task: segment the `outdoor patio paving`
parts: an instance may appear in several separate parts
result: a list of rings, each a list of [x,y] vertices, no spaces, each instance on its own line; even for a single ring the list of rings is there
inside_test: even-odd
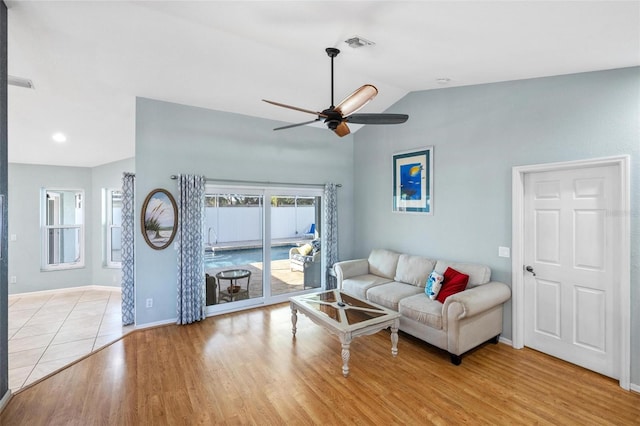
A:
[[[304,288],[304,276],[303,272],[297,271],[291,271],[289,264],[289,259],[283,259],[281,260],[275,260],[271,262],[271,295],[279,295],[299,291]],[[244,265],[238,265],[215,268],[208,268],[206,271],[209,275],[214,276],[220,271],[232,269],[246,269],[251,271],[251,275],[249,289],[249,298],[255,298],[262,297],[263,283],[262,273],[263,267],[263,262],[256,262]],[[238,284],[244,286],[245,280],[240,279]],[[227,302],[218,300],[218,304]]]

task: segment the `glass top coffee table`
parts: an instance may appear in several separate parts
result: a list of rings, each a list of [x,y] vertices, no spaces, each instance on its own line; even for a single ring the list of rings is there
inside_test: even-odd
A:
[[[219,272],[216,276],[218,283],[218,301],[225,300],[231,302],[237,300],[249,298],[249,286],[251,275],[251,271],[244,269],[232,269]],[[238,283],[238,279],[246,279],[246,285],[243,289]],[[229,286],[225,287],[222,282],[224,280],[229,280]]]
[[[349,373],[350,344],[353,338],[360,336],[373,334],[387,328],[391,327],[392,356],[397,356],[398,331],[400,314],[396,312],[360,299],[337,290],[331,290],[324,292],[292,297],[290,299],[292,331],[295,338],[298,311],[302,312],[311,320],[339,337],[342,347],[343,375],[347,377]]]

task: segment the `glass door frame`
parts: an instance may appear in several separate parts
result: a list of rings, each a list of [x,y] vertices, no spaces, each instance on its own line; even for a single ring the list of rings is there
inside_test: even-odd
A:
[[[324,189],[319,186],[284,186],[239,185],[207,183],[205,191],[206,195],[217,194],[239,194],[251,196],[261,196],[263,199],[261,215],[263,261],[262,280],[263,285],[262,292],[262,297],[251,298],[227,303],[210,305],[205,308],[207,316],[253,308],[262,305],[270,305],[288,301],[290,296],[323,291],[326,287],[326,274],[321,273],[321,287],[308,289],[272,296],[271,291],[271,242],[272,238],[271,221],[271,196],[295,196],[318,197],[324,204]],[[321,249],[321,271],[325,270],[326,261],[325,256],[325,251]],[[324,229],[324,216],[322,208],[319,220],[321,229]]]

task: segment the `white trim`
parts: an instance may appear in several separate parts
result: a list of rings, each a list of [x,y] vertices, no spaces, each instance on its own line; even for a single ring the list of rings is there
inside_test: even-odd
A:
[[[23,293],[16,293],[8,295],[9,300],[17,298],[36,296],[51,294],[66,293],[91,290],[100,291],[108,291],[117,292],[121,293],[122,290],[121,287],[97,285],[88,285],[84,286],[47,290],[38,291]]]
[[[499,343],[502,343],[511,346],[513,346],[513,344],[512,340],[508,339],[504,337],[500,336],[499,339]]]
[[[172,319],[171,319],[141,324],[135,324],[134,329],[135,330],[140,330],[150,328],[167,325],[173,324],[174,326],[177,322],[177,317],[176,317]]]
[[[630,367],[631,363],[630,352],[631,337],[630,332],[630,193],[630,156],[624,155],[593,159],[554,163],[519,166],[512,167],[512,330],[513,348],[520,349],[524,347],[524,283],[523,268],[524,196],[524,174],[537,172],[565,170],[580,168],[611,165],[617,167],[619,172],[619,185],[621,192],[619,211],[621,215],[619,257],[620,285],[617,304],[620,310],[620,371],[619,384],[623,389],[630,390]]]
[[[114,193],[119,193],[122,200],[123,193],[122,189],[103,188],[103,204],[102,208],[103,238],[103,267],[109,269],[121,269],[122,265],[121,261],[111,261],[112,249],[112,231],[116,228],[122,229],[122,225],[113,225],[113,197]],[[122,250],[122,241],[121,242],[121,252]],[[119,210],[123,210],[121,206]]]
[[[40,191],[40,224],[41,234],[40,251],[41,255],[40,264],[40,268],[41,272],[46,272],[76,269],[81,269],[85,267],[85,247],[86,243],[85,238],[86,206],[87,202],[84,189],[70,189],[55,187],[42,187]],[[74,192],[76,199],[80,194],[80,208],[76,206],[76,210],[80,210],[80,223],[66,224],[55,224],[51,225],[47,224],[48,202],[47,196],[49,192],[53,193],[70,192]],[[78,261],[66,262],[48,264],[49,252],[49,230],[65,230],[67,229],[78,229]]]
[[[640,385],[635,384],[631,383],[630,386],[629,390],[639,393],[640,393]]]
[[[6,393],[4,395],[0,400],[0,413],[2,413],[2,412],[12,398],[12,393],[10,389],[7,389]]]

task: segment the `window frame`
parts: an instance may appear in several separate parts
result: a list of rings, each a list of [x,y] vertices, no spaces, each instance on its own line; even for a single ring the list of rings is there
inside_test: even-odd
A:
[[[48,187],[43,187],[40,192],[41,216],[40,225],[41,223],[41,271],[45,272],[75,269],[85,268],[85,247],[86,245],[85,238],[86,198],[84,189],[72,188]],[[47,194],[57,192],[74,192],[80,195],[80,217],[81,223],[76,223],[72,225],[48,225],[47,221],[48,205]],[[78,248],[79,256],[77,261],[52,264],[48,263],[49,255],[49,231],[57,229],[59,230],[72,229],[78,229]]]
[[[122,225],[113,225],[113,193],[120,193],[122,198],[122,189],[108,188],[103,188],[103,245],[104,249],[103,262],[103,267],[111,269],[121,269],[122,265],[122,261],[113,261],[111,257],[113,242],[112,244],[113,229],[116,228],[122,229]]]

